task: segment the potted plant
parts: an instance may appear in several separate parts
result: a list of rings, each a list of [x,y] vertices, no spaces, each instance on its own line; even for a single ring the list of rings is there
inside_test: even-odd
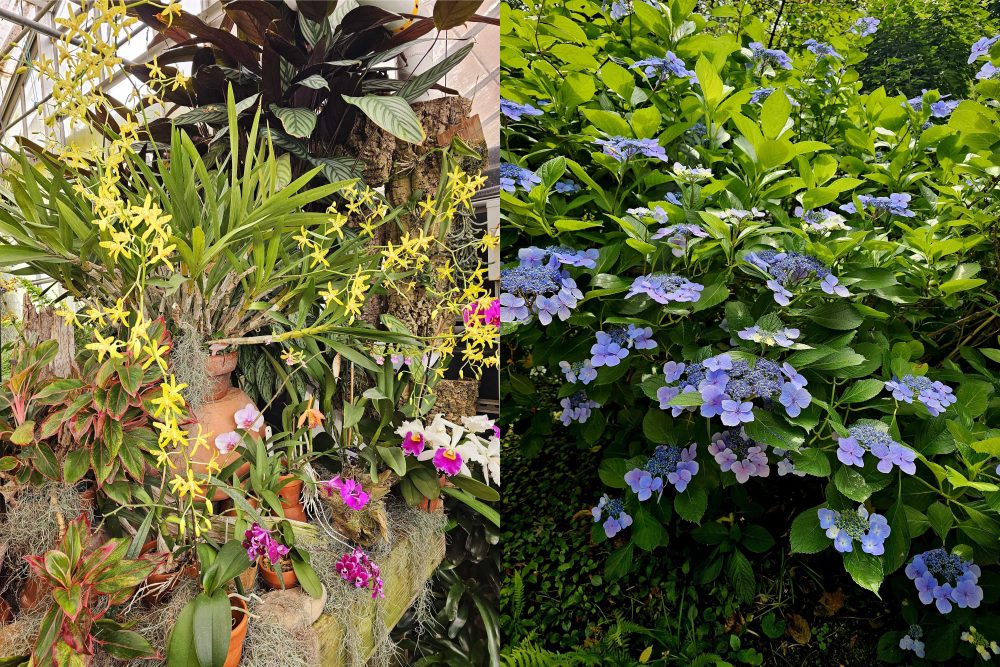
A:
[[[296,545],[294,529],[290,522],[282,519],[271,531],[256,523],[246,530],[243,545],[249,557],[255,559],[258,564],[261,577],[272,590],[292,588],[300,585],[307,594],[317,599],[322,596],[322,585],[311,565],[308,552]]]
[[[239,540],[230,540],[217,550],[209,544],[201,543],[197,546],[202,591],[182,609],[170,634],[167,645],[167,667],[236,667],[239,663],[247,630],[247,607],[245,599],[228,591],[228,586],[252,565]]]
[[[94,550],[87,549],[90,525],[84,514],[68,523],[58,548],[41,555],[25,557],[34,574],[51,588],[53,603],[43,617],[33,651],[33,665],[40,667],[58,667],[89,664],[97,646],[113,657],[124,660],[153,656],[156,651],[145,639],[107,616],[108,609],[129,599],[134,590],[156,567],[157,561],[147,556],[134,561],[125,557],[129,542],[121,539],[113,540]]]

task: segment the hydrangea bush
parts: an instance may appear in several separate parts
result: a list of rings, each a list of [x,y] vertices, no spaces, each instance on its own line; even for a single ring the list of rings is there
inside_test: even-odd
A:
[[[607,494],[594,494],[594,539],[613,541],[608,576],[626,575],[636,549],[656,550],[678,536],[718,545],[717,508],[770,499],[769,473],[795,481],[813,504],[801,506],[780,535],[746,524],[742,540],[707,577],[726,576],[745,600],[755,592],[750,554],[778,547],[800,555],[831,551],[860,587],[902,601],[899,620],[879,645],[882,658],[903,661],[907,650],[941,660],[951,657],[978,607],[977,624],[986,628],[982,610],[998,599],[1000,411],[1000,309],[1000,189],[1000,40],[988,35],[970,54],[969,77],[978,81],[968,99],[944,99],[934,90],[890,97],[882,88],[863,94],[856,70],[879,24],[865,16],[844,25],[839,33],[786,50],[770,48],[764,25],[749,18],[736,35],[686,1],[601,3],[581,0],[525,10],[502,7],[503,40],[504,158],[510,176],[503,191],[502,335],[514,358],[505,381],[517,406],[532,404],[532,368],[562,370],[561,414],[515,415],[526,447],[542,451],[553,420],[561,420],[600,463]]]

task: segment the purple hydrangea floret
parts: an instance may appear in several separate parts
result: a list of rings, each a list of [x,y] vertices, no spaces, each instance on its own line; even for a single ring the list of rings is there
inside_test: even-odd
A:
[[[881,473],[890,473],[893,467],[897,467],[903,472],[911,475],[916,472],[915,462],[916,458],[915,451],[893,440],[887,432],[872,424],[853,424],[848,430],[848,436],[838,438],[838,458],[844,465],[863,467],[865,453],[869,452],[878,459],[877,468]]]
[[[567,361],[561,361],[559,365],[567,381],[574,383],[578,382],[584,385],[588,384],[597,378],[597,371],[593,366],[591,360],[589,359],[580,362],[571,363]]]
[[[691,84],[697,83],[697,78],[695,72],[688,69],[685,63],[671,51],[667,51],[664,57],[652,57],[640,60],[632,64],[630,68],[643,68],[644,75],[650,79],[656,78],[658,82],[662,82],[672,77],[688,79]]]
[[[727,430],[712,435],[712,443],[708,448],[709,453],[713,456],[723,472],[732,472],[740,484],[746,483],[751,477],[767,477],[770,472],[767,455],[765,451],[766,445],[754,441],[748,438],[744,430],[741,428],[737,430]]]
[[[624,298],[630,298],[639,294],[645,294],[658,303],[665,304],[672,302],[696,302],[705,286],[690,281],[680,275],[665,273],[657,273],[636,277]]]
[[[830,44],[818,41],[814,39],[808,39],[803,44],[806,48],[818,58],[829,57],[837,59],[842,59],[842,57]]]
[[[599,522],[603,518],[605,518],[603,525],[605,533],[608,538],[613,538],[622,530],[628,527],[632,524],[632,517],[625,512],[623,499],[612,499],[606,494],[601,497],[597,506],[592,508],[591,512],[594,517],[595,522]]]
[[[582,291],[578,288],[575,281],[562,266],[596,268],[597,250],[573,250],[566,248],[554,246],[546,248],[529,247],[520,249],[518,254],[519,262],[517,266],[501,270],[501,293],[500,298],[501,322],[528,323],[535,314],[540,323],[546,326],[556,318],[565,321],[583,297]]]
[[[871,209],[876,212],[887,211],[891,214],[903,217],[915,217],[916,213],[909,209],[911,195],[904,193],[894,193],[887,196],[874,196],[862,194],[857,196],[858,201],[864,209]],[[850,214],[858,213],[857,207],[853,201],[840,206],[840,210]]]
[[[814,257],[802,253],[767,249],[746,254],[746,261],[765,272],[770,278],[766,283],[767,287],[772,290],[775,301],[784,306],[789,305],[794,294],[791,290],[805,284],[820,281],[818,286],[827,294],[845,297],[850,296],[849,292],[829,270],[826,265]]]
[[[978,584],[978,579],[981,575],[981,569],[972,562],[954,554],[950,554],[942,548],[937,548],[915,555],[905,569],[906,576],[914,582],[920,601],[926,605],[934,603],[940,613],[946,614],[952,611],[954,604],[961,608],[978,608],[983,598],[983,590]]]
[[[952,388],[938,381],[933,381],[924,376],[908,375],[903,375],[902,379],[895,377],[885,384],[885,389],[891,392],[895,400],[911,404],[915,398],[924,405],[932,416],[938,416],[958,400]]]
[[[872,17],[862,17],[855,21],[849,31],[863,38],[872,35],[876,33],[880,24],[880,20]]]
[[[512,163],[502,162],[500,166],[500,179],[501,189],[507,192],[515,192],[519,187],[528,190],[541,183],[541,178],[531,170],[524,168]]]
[[[501,114],[514,121],[520,121],[523,116],[538,116],[543,114],[544,112],[529,104],[521,104],[507,99],[501,98],[500,105]]]
[[[585,423],[591,415],[594,408],[601,407],[601,404],[588,398],[586,392],[581,390],[567,397],[562,398],[560,404],[562,409],[560,416],[560,420],[564,426],[569,426],[572,422]]]
[[[758,61],[758,67],[770,66],[788,70],[794,69],[791,59],[786,52],[779,49],[768,49],[760,42],[753,42],[748,45],[754,60]]]
[[[603,147],[603,153],[623,163],[637,155],[667,161],[665,150],[655,139],[636,139],[618,136],[607,139],[597,139],[594,143]]]
[[[826,531],[826,536],[833,540],[835,549],[839,552],[844,553],[853,551],[853,543],[858,540],[863,552],[878,556],[884,554],[884,543],[891,531],[887,519],[882,515],[875,513],[870,514],[864,506],[860,505],[856,510],[839,511],[827,508],[818,509],[820,527]]]
[[[684,492],[692,479],[699,472],[699,465],[696,459],[697,445],[693,443],[687,447],[668,445],[660,445],[654,451],[653,455],[642,468],[634,468],[624,475],[624,479],[640,501],[648,500],[654,492],[661,496],[666,484],[673,485],[677,492]]]

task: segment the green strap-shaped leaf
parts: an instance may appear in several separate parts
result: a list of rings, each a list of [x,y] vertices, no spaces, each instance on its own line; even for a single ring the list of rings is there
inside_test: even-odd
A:
[[[426,136],[415,114],[407,101],[401,97],[395,96],[372,96],[356,97],[343,95],[343,99],[348,103],[358,107],[370,119],[377,125],[398,138],[411,143],[418,144],[422,143]]]
[[[465,58],[473,48],[474,43],[470,42],[419,74],[407,80],[399,90],[398,94],[409,102],[413,102],[426,92]]]
[[[271,110],[280,121],[285,131],[291,136],[301,138],[309,138],[316,126],[317,120],[316,114],[312,110],[301,108],[283,108],[272,105]]]

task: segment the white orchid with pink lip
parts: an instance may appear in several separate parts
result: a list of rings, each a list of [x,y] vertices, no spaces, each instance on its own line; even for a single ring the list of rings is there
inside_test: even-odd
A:
[[[233,451],[236,447],[242,443],[242,438],[236,431],[231,431],[218,435],[215,439],[215,446],[219,453],[224,455]]]
[[[234,415],[237,427],[247,431],[256,431],[263,427],[264,422],[263,417],[259,410],[251,403],[247,403],[243,408],[237,411]]]

